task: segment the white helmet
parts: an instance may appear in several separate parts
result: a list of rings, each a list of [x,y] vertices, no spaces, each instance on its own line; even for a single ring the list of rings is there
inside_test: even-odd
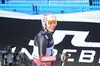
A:
[[[42,20],[41,19],[42,24],[45,24],[50,25],[48,23],[50,20],[55,21],[55,25],[57,25],[57,23],[56,16],[51,13],[47,13],[43,15]]]

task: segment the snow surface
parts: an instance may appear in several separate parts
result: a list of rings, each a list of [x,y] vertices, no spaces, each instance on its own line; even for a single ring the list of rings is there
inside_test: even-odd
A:
[[[89,22],[96,23],[100,23],[100,10],[96,10],[98,11],[94,11],[82,12],[73,13],[59,14],[55,14],[55,16],[56,16],[58,21],[62,21],[69,22],[67,21],[71,22],[69,21],[73,22],[71,21],[76,22]],[[0,17],[14,18],[19,19],[24,19],[29,20],[27,19],[32,20],[41,20],[42,16],[42,14],[40,15],[32,15],[21,13],[8,11],[0,10]]]

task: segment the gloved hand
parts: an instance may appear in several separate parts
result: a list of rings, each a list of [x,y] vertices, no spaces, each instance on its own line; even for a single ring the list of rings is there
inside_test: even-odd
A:
[[[61,56],[61,61],[64,62],[67,60],[67,54],[65,53],[64,52]]]
[[[64,54],[58,54],[56,55],[56,59],[57,61],[61,60],[62,61],[66,61],[68,56],[66,53],[62,53]]]

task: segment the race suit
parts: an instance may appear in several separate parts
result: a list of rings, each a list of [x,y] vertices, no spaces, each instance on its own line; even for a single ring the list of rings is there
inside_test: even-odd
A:
[[[54,41],[53,40],[52,33],[48,33],[43,30],[42,30],[35,36],[34,41],[34,46],[33,50],[34,48],[33,52],[34,50],[33,55],[33,60],[34,66],[53,66],[53,61],[48,61],[51,59],[49,57],[53,55]],[[41,55],[43,55],[47,58],[44,60],[48,60],[46,61],[42,61],[41,59]]]

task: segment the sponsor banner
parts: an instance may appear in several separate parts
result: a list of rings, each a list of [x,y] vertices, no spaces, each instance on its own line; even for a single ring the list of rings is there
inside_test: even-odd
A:
[[[53,35],[54,39],[55,47],[55,54],[67,53],[69,55],[65,64],[65,66],[85,66],[99,66],[100,64],[100,33],[100,23],[82,22],[74,22],[58,21],[58,24],[55,31]],[[41,30],[41,24],[40,20],[30,20],[20,19],[4,18],[0,17],[0,50],[4,50],[6,46],[10,45],[14,47],[12,51],[15,52],[23,52],[31,59],[32,59],[32,55],[34,50],[33,49],[34,38],[37,33]],[[55,66],[61,66],[61,61],[56,61],[55,64]]]

